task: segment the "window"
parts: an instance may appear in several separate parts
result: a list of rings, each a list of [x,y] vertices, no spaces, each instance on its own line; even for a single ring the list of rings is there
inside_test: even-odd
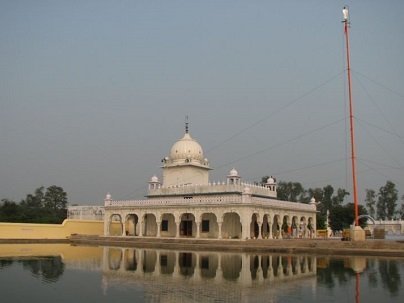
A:
[[[202,220],[202,232],[209,232],[209,220]]]
[[[161,225],[161,231],[168,231],[168,220],[162,220]]]

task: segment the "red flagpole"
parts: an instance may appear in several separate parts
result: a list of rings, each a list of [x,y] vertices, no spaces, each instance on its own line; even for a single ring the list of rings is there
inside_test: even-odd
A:
[[[343,10],[344,18],[343,22],[344,24],[344,28],[346,44],[347,71],[348,79],[349,108],[350,127],[351,147],[351,158],[353,189],[354,206],[355,216],[355,226],[359,226],[358,219],[358,205],[357,190],[356,167],[355,145],[354,134],[354,130],[353,107],[352,97],[351,80],[350,56],[349,41],[349,21],[348,10],[345,6]]]

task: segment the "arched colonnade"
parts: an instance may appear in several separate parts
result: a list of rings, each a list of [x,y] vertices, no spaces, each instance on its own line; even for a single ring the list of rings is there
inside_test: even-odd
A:
[[[111,212],[106,214],[104,230],[105,236],[142,237],[196,238],[227,239],[271,239],[294,238],[307,238],[314,237],[315,233],[315,219],[312,214],[296,214],[292,215],[288,213],[275,212],[271,213],[245,212],[236,210],[217,212],[209,212],[185,210],[181,212],[133,211],[122,212],[124,211]]]

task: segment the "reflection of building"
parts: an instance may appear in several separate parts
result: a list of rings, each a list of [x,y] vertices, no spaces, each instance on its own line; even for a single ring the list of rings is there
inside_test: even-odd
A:
[[[230,171],[225,182],[209,183],[209,173],[211,169],[199,143],[190,136],[187,126],[185,135],[172,146],[169,156],[162,159],[163,179],[161,183],[155,175],[150,179],[147,199],[143,200],[113,201],[109,193],[105,199],[104,235],[150,237],[182,237],[228,239],[268,238],[297,237],[309,237],[313,234],[316,223],[316,208],[314,200],[309,204],[280,201],[276,199],[276,180],[270,176],[264,185],[249,184],[242,182],[239,174],[234,168]]]
[[[163,250],[104,247],[103,267],[104,283],[104,288],[107,289],[110,283],[136,283],[141,284],[146,296],[158,298],[157,302],[176,302],[191,298],[196,295],[199,302],[208,301],[218,297],[228,296],[226,301],[236,302],[249,291],[253,291],[256,298],[258,288],[262,291],[270,291],[269,285],[279,282],[288,282],[289,287],[293,282],[300,283],[308,282],[312,287],[315,282],[317,263],[316,256],[290,255],[260,255],[241,253],[197,252],[184,252]]]

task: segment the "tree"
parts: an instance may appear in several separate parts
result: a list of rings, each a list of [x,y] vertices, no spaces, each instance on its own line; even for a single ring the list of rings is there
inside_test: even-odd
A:
[[[0,221],[7,222],[36,223],[62,223],[67,216],[67,195],[62,188],[54,185],[47,188],[44,194],[44,187],[42,186],[36,189],[33,194],[26,195],[26,198],[19,203],[6,199],[2,199],[2,205],[0,205]]]
[[[303,202],[305,191],[301,183],[297,182],[282,182],[282,181],[278,183],[277,188],[277,196],[279,200],[297,202]]]
[[[20,218],[20,208],[18,204],[11,200],[7,199],[2,199],[2,204],[0,208],[0,221],[9,222],[18,222]]]
[[[382,186],[379,190],[377,206],[377,215],[378,219],[382,219],[383,220],[387,219],[389,220],[393,219],[397,202],[398,196],[398,192],[396,188],[394,183],[390,181],[387,181],[385,186]]]
[[[53,185],[53,186],[48,187],[44,196],[44,206],[47,208],[55,210],[61,210],[66,209],[67,201],[67,193],[62,189],[64,188]]]
[[[334,192],[334,188],[330,185],[328,185],[323,188],[323,196],[321,200],[321,202],[324,206],[326,210],[330,210],[332,207],[332,196]]]
[[[369,215],[373,218],[375,218],[376,212],[375,205],[376,207],[376,194],[374,190],[370,189],[366,189],[366,196],[365,200]]]
[[[26,197],[26,199],[21,201],[21,205],[28,207],[35,208],[40,208],[44,206],[44,187],[42,186],[35,190],[34,194],[28,194]]]
[[[345,197],[350,195],[351,194],[344,189],[338,188],[337,193],[336,195],[332,197],[332,203],[333,207],[340,205],[342,205],[342,204],[345,199]]]
[[[354,203],[349,203],[345,205],[338,205],[334,207],[330,212],[329,218],[331,222],[329,222],[331,229],[335,231],[338,230],[343,230],[344,228],[348,228],[353,224],[354,220]],[[359,215],[367,214],[366,208],[362,205],[358,205]],[[366,224],[366,220],[360,220],[360,224],[363,228]]]

